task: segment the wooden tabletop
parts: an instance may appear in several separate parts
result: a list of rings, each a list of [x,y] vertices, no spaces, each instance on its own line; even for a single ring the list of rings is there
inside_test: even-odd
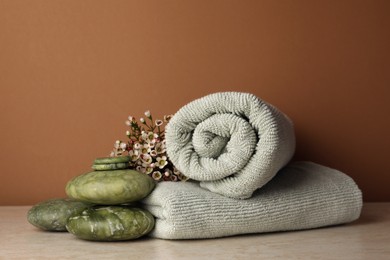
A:
[[[180,240],[174,241],[146,238],[123,242],[91,242],[81,240],[66,232],[48,232],[42,231],[29,224],[25,218],[30,206],[0,206],[0,259],[138,259],[247,259],[329,259],[390,259],[390,203],[365,203],[360,219],[350,224],[304,231],[286,232],[239,236],[216,239],[200,240]]]

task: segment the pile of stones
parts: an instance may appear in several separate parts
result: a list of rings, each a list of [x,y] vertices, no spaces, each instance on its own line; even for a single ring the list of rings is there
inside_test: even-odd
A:
[[[128,169],[130,157],[126,156],[118,157],[97,158],[92,167],[95,170],[76,177],[69,181],[66,186],[66,193],[69,198],[53,199],[41,202],[31,208],[28,213],[28,221],[33,225],[41,229],[51,231],[67,231],[82,239],[100,241],[113,241],[126,240],[138,238],[150,232],[154,226],[154,217],[147,211],[137,206],[137,202],[145,197],[152,191],[155,186],[154,180],[149,176],[134,170]]]

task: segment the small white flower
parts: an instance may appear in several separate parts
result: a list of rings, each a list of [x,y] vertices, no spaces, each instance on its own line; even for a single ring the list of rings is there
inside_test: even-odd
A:
[[[149,132],[147,135],[147,142],[152,142],[152,143],[156,142],[157,138],[158,138],[158,134],[157,134],[153,132]]]
[[[130,131],[127,130],[126,132],[126,136],[130,136]]]
[[[128,119],[130,122],[134,120],[134,117],[132,116],[128,116]]]
[[[131,121],[127,121],[124,123],[128,126],[131,126]]]
[[[145,123],[145,119],[144,118],[140,118],[140,122],[143,123]]]
[[[151,150],[151,148],[147,145],[149,144],[147,144],[143,145],[143,146],[140,151],[141,151],[142,154],[148,154]]]
[[[146,117],[150,118],[151,115],[149,110],[146,110],[148,111],[144,111],[146,112],[144,113]]]
[[[125,150],[127,148],[127,144],[125,143],[121,143],[120,146],[121,149]]]
[[[147,154],[143,154],[140,156],[142,161],[144,162],[142,163],[151,164],[153,160],[151,156]]]
[[[155,150],[151,150],[150,153],[150,154],[152,157],[156,157],[157,156],[157,152]]]
[[[132,162],[134,162],[138,160],[139,158],[139,153],[138,151],[130,150],[129,153],[130,158]]]
[[[155,180],[160,180],[162,176],[162,174],[158,171],[154,171],[152,175],[152,178]]]
[[[157,154],[161,154],[165,152],[166,150],[165,145],[161,142],[159,143],[157,143],[155,147],[155,150]]]
[[[120,147],[121,141],[117,140],[114,145],[115,150],[116,149],[119,149]]]
[[[144,141],[148,141],[148,133],[147,133],[144,131],[141,132],[141,137]]]
[[[172,117],[172,115],[165,115],[164,117],[164,121],[167,122],[169,122]]]
[[[161,120],[155,120],[156,127],[157,126],[161,126],[163,123],[163,121]]]
[[[136,150],[141,149],[142,145],[140,143],[136,142],[134,145],[134,149],[138,149]]]
[[[165,167],[168,163],[167,161],[167,157],[165,156],[161,156],[163,157],[158,157],[156,158],[157,162],[157,166],[161,169]]]
[[[149,167],[151,166],[145,168],[145,173],[148,174],[152,173],[153,169],[153,167]]]
[[[179,180],[180,180],[184,182],[188,180],[189,178],[186,176],[182,174],[181,174],[178,176]]]

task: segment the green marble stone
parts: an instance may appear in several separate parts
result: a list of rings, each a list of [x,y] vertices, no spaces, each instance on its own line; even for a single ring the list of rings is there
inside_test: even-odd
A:
[[[127,170],[101,171],[93,171],[76,177],[69,181],[66,187],[66,192],[69,197],[77,200],[84,201],[96,204],[109,205],[123,204],[140,200],[147,196],[153,189],[155,185],[154,180],[148,175],[132,170],[127,169]]]
[[[92,167],[92,169],[100,171],[106,170],[110,170],[125,169],[129,168],[129,163],[113,163],[109,164],[94,164]]]
[[[128,156],[120,156],[118,157],[107,157],[97,158],[94,160],[94,164],[107,164],[124,163],[128,163],[130,161],[130,157]]]
[[[97,207],[84,210],[80,215],[71,217],[66,226],[68,231],[79,238],[87,240],[102,241],[115,241],[135,239],[147,234],[154,228],[154,218],[148,211],[137,208],[131,208],[116,206],[109,206],[107,207]]]
[[[27,216],[28,221],[33,225],[41,229],[49,231],[67,231],[65,226],[69,218],[69,217],[80,214],[84,210],[89,207],[93,206],[93,204],[77,201],[70,199],[51,199],[46,201],[41,202],[35,205],[28,211]]]

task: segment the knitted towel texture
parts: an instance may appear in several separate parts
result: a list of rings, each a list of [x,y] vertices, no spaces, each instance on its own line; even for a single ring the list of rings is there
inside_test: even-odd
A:
[[[180,109],[173,117],[166,127],[166,135],[167,155],[174,165],[185,175],[194,180],[200,181],[201,187],[230,198],[243,199],[249,198],[255,190],[261,187],[271,180],[280,169],[285,166],[294,154],[295,146],[295,140],[293,126],[289,118],[273,106],[261,100],[252,94],[236,92],[223,92],[209,95],[191,102]]]
[[[351,222],[359,217],[362,206],[362,198],[361,191],[350,177],[336,170],[310,162],[296,162],[285,167],[267,184],[255,192],[251,198],[246,200],[239,200],[226,197],[201,188],[197,182],[187,182],[181,183],[165,182],[159,183],[151,194],[143,200],[144,207],[156,217],[155,229],[151,232],[149,236],[166,239],[192,239],[211,238],[251,233],[256,233],[308,229]]]

